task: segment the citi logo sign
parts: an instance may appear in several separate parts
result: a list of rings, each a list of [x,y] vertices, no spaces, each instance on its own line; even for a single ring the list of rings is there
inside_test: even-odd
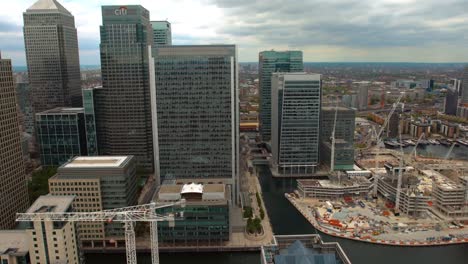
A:
[[[118,16],[127,15],[127,7],[123,6],[119,7],[119,8],[114,10],[114,14]]]

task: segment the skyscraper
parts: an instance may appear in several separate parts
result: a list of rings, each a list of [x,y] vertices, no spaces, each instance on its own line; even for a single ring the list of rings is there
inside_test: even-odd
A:
[[[96,104],[96,100],[97,92],[103,87],[96,87],[94,88],[87,88],[83,89],[83,104],[85,120],[86,137],[87,147],[88,156],[98,156],[98,146],[96,126],[95,113]]]
[[[21,146],[19,124],[16,103],[15,86],[13,80],[11,61],[6,59],[1,59],[0,53],[0,184],[1,188],[0,193],[0,229],[9,229],[15,227],[15,213],[22,212],[28,208],[28,195],[26,178]]]
[[[39,0],[23,13],[24,23],[24,37],[28,70],[28,74],[33,100],[32,104],[35,112],[39,112],[51,109],[56,107],[73,106],[81,106],[82,102],[81,90],[80,69],[78,50],[77,32],[75,26],[74,18],[71,13],[67,10],[55,0]]]
[[[275,72],[303,72],[303,58],[302,51],[275,51],[264,51],[259,53],[259,79],[260,101],[260,130],[263,140],[268,141],[271,137],[271,75]]]
[[[462,82],[461,103],[463,104],[467,104],[468,106],[468,66],[465,66],[463,73]]]
[[[334,170],[352,170],[354,163],[354,141],[355,119],[356,111],[350,108],[342,107],[335,108],[335,106],[327,106],[322,107],[321,118],[320,136],[321,146],[321,154],[320,158],[322,163],[331,166],[331,153],[332,145],[331,138],[334,125],[335,115],[335,111],[337,111],[337,115],[335,131],[335,147]]]
[[[367,83],[362,83],[357,86],[358,104],[358,108],[359,110],[363,110],[367,109],[368,103],[368,96],[369,84]]]
[[[450,87],[447,90],[444,102],[444,113],[448,115],[456,115],[457,111],[458,97],[458,92]]]
[[[271,81],[272,85],[272,145],[273,171],[281,175],[301,175],[305,176],[314,173],[319,162],[320,111],[321,107],[321,75],[317,74],[299,73],[273,73]]]
[[[237,53],[235,45],[207,45],[205,46],[170,46],[156,47],[154,51],[156,80],[156,92],[157,126],[158,146],[154,149],[159,155],[160,176],[166,178],[204,180],[222,179],[223,183],[235,185],[238,173],[239,146],[238,139],[239,119],[238,93]]]
[[[30,87],[29,83],[24,82],[16,83],[16,91],[19,109],[21,114],[21,123],[23,127],[23,131],[30,134],[34,134],[34,112],[32,106],[32,99],[31,94]]]
[[[150,98],[148,62],[148,46],[152,44],[153,40],[148,10],[139,5],[130,6],[102,6],[101,42],[100,46],[102,79],[102,88],[96,98],[97,102],[95,106],[96,114],[96,122],[98,147],[100,155],[134,155],[140,168],[153,171],[153,159]]]
[[[153,30],[153,36],[154,44],[155,46],[160,45],[172,45],[171,23],[167,21],[151,21],[151,25]]]

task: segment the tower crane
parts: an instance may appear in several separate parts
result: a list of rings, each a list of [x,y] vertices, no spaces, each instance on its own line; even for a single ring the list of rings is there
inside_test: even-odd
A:
[[[398,104],[399,104],[405,93],[403,92],[402,92],[395,103],[393,105],[389,114],[384,121],[384,123],[379,131],[375,136],[376,136],[376,142],[377,150],[375,160],[375,169],[376,171],[374,177],[374,188],[373,193],[374,191],[374,196],[377,197],[378,184],[379,176],[377,170],[379,166],[379,160],[378,162],[379,157],[380,147],[382,143],[381,136],[384,130],[388,123],[390,118],[393,114]],[[400,126],[398,126],[399,128],[400,130]],[[401,137],[400,140],[401,142]]]
[[[137,264],[136,246],[134,224],[136,222],[150,222],[151,255],[152,259],[152,264],[159,264],[158,236],[157,233],[157,222],[162,221],[169,221],[170,225],[173,225],[176,218],[174,214],[161,215],[156,213],[157,209],[180,205],[182,208],[185,207],[185,198],[177,202],[173,203],[158,204],[153,203],[107,210],[92,212],[74,212],[56,213],[52,212],[42,213],[17,213],[17,217],[16,221],[23,222],[47,221],[54,222],[108,222],[120,222],[124,224],[125,232],[125,239],[127,264]]]
[[[402,172],[404,164],[404,153],[402,144],[400,144],[400,154],[401,154],[400,158],[398,175],[397,186],[395,202],[395,206],[394,211],[397,216],[399,213],[399,208],[401,191],[402,177]],[[400,143],[402,142],[401,127],[400,125],[398,131]],[[403,111],[404,106],[402,103],[402,113]]]
[[[453,142],[445,157],[444,156],[444,160],[448,160],[452,151],[453,151],[453,149],[456,144],[456,142]]]

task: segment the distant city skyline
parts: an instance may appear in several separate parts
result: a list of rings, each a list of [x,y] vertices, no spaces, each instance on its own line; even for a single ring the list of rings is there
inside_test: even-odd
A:
[[[350,0],[329,2],[310,0],[292,5],[279,0],[271,1],[188,0],[166,1],[140,0],[142,1],[123,1],[118,4],[140,4],[150,11],[151,20],[168,20],[172,25],[173,45],[192,44],[235,44],[239,46],[239,62],[253,62],[257,60],[259,52],[265,50],[303,50],[305,62],[468,62],[468,49],[467,40],[464,33],[468,27],[468,22],[465,13],[468,8],[468,2],[462,0],[440,1],[406,0],[394,0],[366,1]],[[80,50],[80,62],[85,65],[99,65],[99,26],[101,22],[101,5],[116,4],[112,0],[93,1],[63,0],[59,2],[75,16]],[[26,65],[22,27],[22,14],[35,0],[20,0],[9,3],[8,8],[0,11],[0,47],[5,57],[11,58],[14,66]]]

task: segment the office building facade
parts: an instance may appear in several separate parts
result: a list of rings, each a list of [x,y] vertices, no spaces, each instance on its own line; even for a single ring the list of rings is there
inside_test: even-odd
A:
[[[158,209],[158,213],[162,214],[175,213],[176,217],[175,222],[160,222],[158,225],[158,236],[160,245],[169,246],[192,246],[200,244],[207,245],[222,245],[230,239],[230,215],[229,190],[224,184],[184,184],[162,185],[158,193],[155,202],[165,203],[178,202],[181,198],[186,200],[184,208],[178,207],[169,207]],[[183,211],[183,218],[177,218],[177,214]]]
[[[154,52],[156,77],[154,106],[157,118],[157,126],[154,131],[158,138],[155,150],[159,155],[159,166],[161,178],[192,179],[196,180],[211,179],[220,179],[227,184],[236,184],[238,172],[239,156],[239,119],[237,49],[235,45],[207,45],[205,46],[170,46],[156,47]]]
[[[151,21],[151,25],[153,32],[153,40],[154,46],[163,45],[172,45],[171,23],[167,21]]]
[[[264,141],[267,141],[271,139],[271,84],[272,73],[277,72],[303,72],[303,56],[302,51],[264,51],[259,53],[259,81],[260,103],[259,112],[260,110],[260,133]]]
[[[75,27],[74,16],[55,0],[39,0],[23,13],[24,23],[24,37],[29,81],[31,88],[33,108],[36,113],[58,107],[80,107],[82,104],[81,90],[80,67],[78,49],[77,31]]]
[[[101,58],[102,89],[98,94],[96,108],[96,124],[99,155],[134,155],[140,167],[148,171],[153,171],[153,158],[150,99],[148,62],[148,46],[152,45],[152,31],[149,19],[149,11],[138,5],[129,6],[102,6],[102,17],[100,53]]]
[[[466,106],[468,106],[468,66],[465,66],[463,73],[462,81],[461,98],[461,103]]]
[[[44,166],[59,166],[76,156],[87,155],[87,147],[85,125],[84,111],[83,108],[56,108],[36,114],[36,135],[40,150],[41,164]]]
[[[342,107],[324,106],[326,107],[322,107],[321,116],[320,138],[321,144],[321,163],[331,166],[331,153],[332,145],[331,138],[333,130],[335,117],[335,111],[337,117],[336,121],[335,136],[335,149],[334,170],[352,170],[354,163],[354,141],[355,121],[356,111],[350,108]]]
[[[85,122],[85,126],[87,147],[87,152],[89,156],[98,156],[98,145],[96,124],[96,120],[95,109],[97,92],[100,90],[100,86],[96,88],[87,88],[83,89],[83,105]]]
[[[319,162],[320,111],[321,109],[321,75],[317,74],[299,73],[273,73],[271,81],[272,85],[272,132],[272,152],[273,170],[279,174],[284,175],[309,175],[315,172]]]
[[[361,84],[357,86],[357,91],[358,109],[361,110],[366,110],[368,105],[368,95],[369,85],[367,84]]]
[[[76,195],[73,205],[74,210],[78,212],[91,212],[130,206],[137,204],[137,191],[136,164],[134,156],[95,156],[93,157],[77,157],[59,167],[56,174],[49,179],[49,190],[51,195]],[[123,229],[121,223],[104,223],[97,222],[93,223],[79,223],[78,227],[78,232],[80,240],[84,247],[94,247],[115,246],[124,245]]]
[[[20,122],[22,126],[22,131],[23,131],[29,134],[34,134],[34,111],[32,107],[32,102],[31,91],[29,83],[25,82],[16,83],[16,90],[18,105],[20,112]]]
[[[29,238],[30,264],[57,263],[62,263],[77,264],[81,263],[77,237],[76,236],[74,223],[66,221],[61,222],[43,221],[28,222],[26,232]],[[27,211],[27,213],[65,213],[74,211],[72,205],[75,196],[59,196],[43,195],[36,200]]]
[[[448,115],[455,115],[457,114],[458,98],[458,91],[450,88],[448,88],[446,94],[444,102],[444,113]]]
[[[28,197],[27,182],[21,146],[21,140],[16,101],[15,84],[14,86],[11,61],[7,59],[2,59],[0,53],[0,154],[0,184],[1,188],[0,195],[0,229],[9,229],[15,227],[15,213],[22,212],[28,208]]]

